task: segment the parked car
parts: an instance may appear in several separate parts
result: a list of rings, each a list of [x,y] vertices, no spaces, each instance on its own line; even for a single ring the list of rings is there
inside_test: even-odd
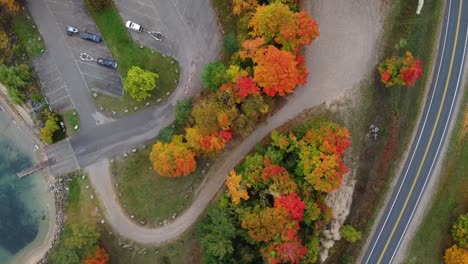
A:
[[[67,34],[70,36],[72,36],[74,34],[78,33],[79,31],[78,29],[72,26],[70,26],[68,25],[66,29]]]
[[[129,20],[125,24],[127,28],[132,30],[134,31],[141,32],[143,31],[143,27],[140,25]]]
[[[100,36],[96,34],[85,32],[81,32],[80,35],[80,37],[86,40],[92,41],[98,43],[100,43],[102,40],[101,36]]]
[[[101,58],[99,58],[95,61],[99,64],[110,68],[116,69],[118,65],[116,61],[109,59]]]

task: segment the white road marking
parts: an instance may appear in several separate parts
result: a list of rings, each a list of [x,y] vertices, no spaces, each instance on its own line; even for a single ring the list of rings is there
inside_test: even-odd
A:
[[[67,87],[64,85],[50,92],[45,94],[46,96],[50,96],[49,95],[54,93]],[[68,92],[67,93],[68,95]]]
[[[450,21],[451,8],[452,0],[450,0],[449,4],[447,24],[446,25],[443,46],[437,74],[435,83],[429,106],[428,106],[422,128],[419,135],[408,166],[397,192],[397,193],[389,211],[374,243],[369,254],[367,259],[365,262],[366,264],[370,262],[369,261],[385,227],[392,212],[395,204],[398,199],[400,193],[407,176],[415,155],[416,151],[418,148],[424,129],[426,125],[429,114],[431,108],[439,78],[440,72],[442,65],[446,43],[448,32],[448,28]]]

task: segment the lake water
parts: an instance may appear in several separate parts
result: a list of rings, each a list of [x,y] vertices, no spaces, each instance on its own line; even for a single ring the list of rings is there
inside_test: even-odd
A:
[[[48,229],[49,213],[47,204],[48,202],[48,188],[46,180],[42,174],[36,174],[20,179],[16,177],[16,172],[35,164],[37,159],[33,140],[27,136],[25,132],[20,130],[8,115],[4,112],[0,111],[0,264],[6,264],[13,263],[16,256],[23,254],[41,243],[47,233]]]

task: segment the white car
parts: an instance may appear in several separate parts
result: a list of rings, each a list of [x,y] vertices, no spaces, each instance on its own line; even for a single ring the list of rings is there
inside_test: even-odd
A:
[[[143,27],[140,25],[133,22],[129,20],[125,24],[127,28],[138,32],[142,32],[143,31]]]

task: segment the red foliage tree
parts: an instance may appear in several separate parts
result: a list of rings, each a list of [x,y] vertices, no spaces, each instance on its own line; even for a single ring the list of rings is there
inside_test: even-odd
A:
[[[403,67],[401,68],[399,73],[401,78],[406,86],[412,87],[416,84],[415,83],[423,74],[422,68],[422,64],[421,60],[415,60],[411,52],[407,51],[409,52],[406,52],[406,58],[403,59]]]
[[[287,209],[291,214],[292,218],[298,220],[298,221],[302,221],[304,215],[305,203],[295,192],[293,192],[289,194],[284,196],[284,195],[277,197],[274,201],[274,206],[278,208],[279,207],[281,207]]]
[[[260,93],[259,88],[254,81],[252,77],[244,77],[240,75],[239,75],[235,84],[234,87],[236,91],[235,96],[239,97],[243,99],[247,98],[250,95],[259,95]]]
[[[421,60],[416,60],[413,56],[411,52],[407,51],[404,58],[394,56],[385,60],[383,63],[379,64],[378,69],[381,79],[382,83],[389,87],[396,85],[403,85],[413,87],[415,83],[423,74],[422,68],[422,64]]]
[[[106,264],[110,262],[109,256],[105,250],[105,249],[101,247],[97,247],[95,251],[92,255],[85,257],[83,261],[83,264]]]
[[[280,50],[273,46],[268,46],[268,48],[263,49],[257,53],[257,57],[253,60],[257,64],[254,68],[254,78],[258,85],[263,88],[264,93],[272,97],[276,95],[284,96],[288,93],[292,92],[302,79],[299,71],[297,67],[297,62],[295,56],[289,52]]]

